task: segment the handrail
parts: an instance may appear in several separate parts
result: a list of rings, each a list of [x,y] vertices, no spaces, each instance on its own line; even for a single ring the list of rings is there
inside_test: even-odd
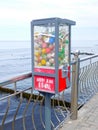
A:
[[[30,72],[28,73],[22,74],[18,76],[13,77],[15,78],[11,78],[7,80],[5,80],[0,82],[0,86],[3,86],[14,83],[18,81],[26,79],[32,77],[32,73]]]
[[[0,102],[1,101],[8,98],[15,96],[28,90],[32,89],[32,87],[29,87],[29,88],[18,91],[17,92],[7,96],[0,98]]]
[[[98,54],[95,55],[83,58],[80,59],[80,63],[81,62],[94,58],[98,57]]]

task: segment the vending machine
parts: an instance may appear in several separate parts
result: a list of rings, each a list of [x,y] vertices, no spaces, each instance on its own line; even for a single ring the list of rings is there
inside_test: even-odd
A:
[[[70,59],[71,41],[71,25],[75,25],[75,22],[67,19],[63,19],[59,18],[55,17],[57,18],[51,18],[32,20],[31,23],[31,49],[32,61],[32,82],[34,89],[39,91],[42,92],[52,93],[55,94],[65,90],[67,88],[68,84],[68,82],[66,81],[70,80]]]

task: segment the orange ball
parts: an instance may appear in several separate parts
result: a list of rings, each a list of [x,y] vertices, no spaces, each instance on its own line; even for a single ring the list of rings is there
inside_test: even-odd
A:
[[[42,53],[45,54],[46,54],[46,49],[42,49]]]

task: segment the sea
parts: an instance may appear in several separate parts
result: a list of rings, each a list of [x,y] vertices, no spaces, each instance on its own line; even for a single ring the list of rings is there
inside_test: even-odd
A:
[[[17,75],[22,73],[31,72],[31,48],[22,48],[24,47],[20,48],[19,47],[17,48],[10,48],[10,47],[7,49],[8,48],[4,49],[0,49],[0,81],[4,78],[6,78],[12,75]],[[86,41],[74,41],[74,47],[72,44],[71,51],[72,52],[74,52],[78,50],[83,53],[89,53],[98,54],[98,43],[97,39],[96,41],[84,40]],[[13,40],[13,44],[18,44],[16,43],[20,44],[19,43],[21,44],[21,41],[16,42],[16,41],[14,42]],[[8,41],[4,42],[5,45],[6,43],[6,46],[9,41],[7,42]],[[25,40],[24,43],[25,44],[26,44]],[[23,45],[23,40],[22,43]],[[85,56],[87,55],[82,55]],[[1,43],[3,44],[3,42]],[[27,43],[28,45],[28,42]]]
[[[10,78],[16,76],[26,73],[31,72],[31,49],[30,47],[24,48],[25,47],[18,48],[20,47],[16,48],[9,48],[11,47],[4,49],[0,49],[0,82],[5,81],[3,80],[8,80],[9,78],[10,76]],[[98,54],[98,43],[97,39],[96,41],[85,40],[87,41],[74,41],[74,46],[72,43],[71,52],[74,52],[78,50],[83,53],[89,53]],[[29,80],[25,82],[24,85],[20,83],[20,86],[19,84],[18,89],[20,89],[20,90],[27,87],[32,86],[32,82],[33,81]],[[6,102],[0,101],[0,122],[3,115],[3,107],[5,107]],[[14,105],[14,108],[17,103],[16,99],[13,99],[12,101]],[[6,121],[7,123],[11,119],[10,115]],[[13,104],[10,112],[11,115],[13,112]],[[83,57],[87,57],[87,55],[83,55]],[[2,97],[2,93],[0,93],[0,97]],[[16,42],[16,41],[14,42],[13,40],[13,44],[17,43]],[[21,41],[19,41],[17,42],[21,44]],[[6,45],[9,41],[7,42],[6,40]],[[25,44],[27,43],[24,40]],[[38,128],[41,128],[39,125]],[[23,40],[22,43],[23,45]],[[3,45],[3,42],[2,43]],[[4,97],[4,94],[3,95]],[[21,111],[20,112],[21,114]],[[30,113],[29,114],[30,116]]]

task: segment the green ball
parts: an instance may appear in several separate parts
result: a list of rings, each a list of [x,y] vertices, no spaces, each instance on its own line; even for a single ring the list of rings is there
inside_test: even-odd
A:
[[[66,40],[65,43],[68,44],[69,44],[69,40]]]

